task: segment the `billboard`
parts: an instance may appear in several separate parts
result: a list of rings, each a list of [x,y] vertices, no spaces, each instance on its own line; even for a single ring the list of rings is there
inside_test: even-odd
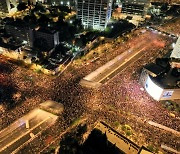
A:
[[[163,98],[170,98],[172,95],[174,91],[164,91],[162,97]]]

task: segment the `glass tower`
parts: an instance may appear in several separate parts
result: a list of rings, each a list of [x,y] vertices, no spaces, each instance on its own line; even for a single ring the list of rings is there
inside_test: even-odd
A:
[[[106,28],[107,24],[109,21],[111,17],[112,5],[112,1],[114,0],[77,0],[77,18],[81,19],[82,25],[83,23],[84,28],[91,28],[100,30],[104,30]]]

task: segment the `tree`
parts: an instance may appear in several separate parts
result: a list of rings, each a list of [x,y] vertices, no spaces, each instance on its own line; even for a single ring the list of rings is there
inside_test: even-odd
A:
[[[50,20],[46,15],[42,14],[38,21],[39,25],[44,26],[42,27],[46,27],[48,24],[49,21],[50,23]]]
[[[36,3],[34,10],[36,12],[40,12],[45,13],[46,12],[46,8],[41,4],[40,3]]]
[[[168,3],[164,3],[162,4],[160,9],[162,10],[160,11],[166,12],[168,9]]]
[[[18,11],[20,11],[24,10],[28,8],[27,5],[27,3],[23,2],[21,3],[19,3],[17,7]]]

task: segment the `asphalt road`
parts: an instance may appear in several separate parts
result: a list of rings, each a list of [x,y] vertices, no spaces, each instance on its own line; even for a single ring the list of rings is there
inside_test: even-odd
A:
[[[139,41],[137,44],[132,44],[130,48],[119,55],[112,60],[107,63],[96,70],[85,77],[82,79],[85,80],[80,82],[84,83],[82,84],[87,84],[84,81],[88,81],[89,81],[88,86],[89,88],[92,81],[92,87],[97,87],[94,85],[101,83],[99,84],[103,84],[105,83],[110,79],[112,78],[118,73],[136,61],[147,51],[150,50],[152,50],[152,47],[156,47],[157,48],[162,42],[157,39],[161,36],[158,34],[153,34],[153,32],[151,32],[149,36],[148,36],[143,39],[140,36]]]
[[[38,136],[38,134],[44,130],[49,126],[54,123],[57,118],[58,117],[50,113],[39,109],[36,109],[29,113],[25,116],[19,119],[8,127],[1,131],[0,134],[0,154],[11,153],[16,151],[25,144],[29,141]],[[28,122],[29,128],[26,128],[27,124],[27,120]]]

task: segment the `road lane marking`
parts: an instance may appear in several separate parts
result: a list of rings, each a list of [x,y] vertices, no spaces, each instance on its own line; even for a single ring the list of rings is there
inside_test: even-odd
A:
[[[159,128],[170,132],[178,136],[180,136],[180,132],[165,126],[152,121],[148,121],[148,125],[149,123],[151,125]]]
[[[134,53],[134,54],[130,56],[131,57],[125,59],[123,63],[122,63],[117,67],[109,73],[107,74],[102,78],[98,81],[95,82],[101,82],[102,81],[113,73],[117,70],[124,65],[134,57],[140,53],[140,52],[146,48],[147,47],[143,47],[142,49],[135,53],[133,52],[130,53]],[[116,64],[115,62],[114,65]],[[118,61],[117,60],[117,62],[118,62]]]
[[[47,117],[47,118],[40,122],[36,125],[30,129],[22,135],[12,141],[8,144],[2,148],[1,147],[0,152],[4,150],[10,146],[21,138],[29,133],[40,125],[46,121],[50,118],[52,117]]]
[[[180,154],[180,152],[172,148],[167,146],[168,145],[161,144],[161,148],[173,153]]]

